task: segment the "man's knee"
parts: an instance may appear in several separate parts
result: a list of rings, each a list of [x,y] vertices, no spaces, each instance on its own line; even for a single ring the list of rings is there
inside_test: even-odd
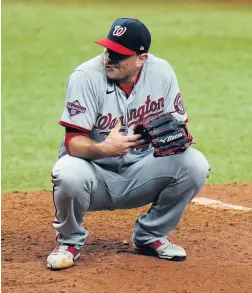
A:
[[[194,185],[197,191],[201,189],[205,182],[208,176],[209,172],[210,166],[208,162],[203,154],[197,150],[193,149],[193,150],[190,155],[192,155],[185,160],[185,166],[184,166],[187,170],[187,175],[188,179],[192,185]]]
[[[95,175],[90,163],[84,160],[75,157],[65,156],[57,161],[53,169],[52,173],[53,181],[55,188],[59,188],[64,191],[62,194],[72,197],[81,190],[91,191],[95,181]]]

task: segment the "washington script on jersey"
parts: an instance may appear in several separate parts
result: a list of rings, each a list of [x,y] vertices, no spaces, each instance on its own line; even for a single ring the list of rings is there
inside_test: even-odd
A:
[[[164,98],[162,97],[157,99],[159,100],[155,101],[151,101],[150,95],[148,95],[145,104],[137,108],[128,109],[127,112],[127,120],[128,122],[127,127],[129,127],[135,124],[140,120],[146,118],[153,115],[157,115],[163,112],[164,108]],[[118,117],[113,117],[111,113],[108,113],[104,115],[100,113],[99,114],[96,123],[95,128],[97,129],[104,130],[99,134],[109,134],[110,130],[114,128],[116,123],[116,118],[120,119],[123,126],[125,126],[124,122],[123,121],[124,116]],[[125,129],[123,130],[121,131],[125,131]],[[103,131],[106,130],[108,131]]]

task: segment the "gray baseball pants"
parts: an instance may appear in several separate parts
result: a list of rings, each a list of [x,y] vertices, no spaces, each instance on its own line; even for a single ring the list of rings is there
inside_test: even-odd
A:
[[[173,230],[175,229],[188,203],[193,199],[203,186],[208,175],[209,165],[203,154],[197,150],[190,147],[183,154],[166,157],[154,158],[151,152],[133,164],[126,166],[118,172],[114,172],[90,161],[66,155],[59,159],[54,166],[52,172],[54,188],[53,194],[56,213],[53,226],[57,231],[57,241],[60,243],[73,244],[82,247],[89,232],[83,226],[83,217],[87,211],[107,210],[136,208],[142,206],[152,203],[151,207],[147,213],[140,215],[136,221],[133,233],[134,241],[139,244],[146,244],[155,240],[163,238]]]

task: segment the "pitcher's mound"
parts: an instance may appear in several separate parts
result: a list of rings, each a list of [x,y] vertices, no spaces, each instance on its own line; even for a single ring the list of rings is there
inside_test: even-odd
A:
[[[85,218],[85,227],[89,230],[90,234],[81,255],[75,266],[66,270],[54,272],[47,270],[45,260],[55,243],[55,232],[51,225],[54,216],[54,212],[51,192],[34,192],[30,193],[2,194],[2,293],[139,293],[247,293],[252,292],[252,212],[246,211],[224,210],[220,208],[211,208],[192,203],[188,207],[177,229],[171,235],[173,242],[182,245],[187,251],[188,257],[185,262],[171,262],[137,254],[134,251],[131,240],[131,234],[134,223],[139,214],[148,210],[149,206],[137,209],[116,211],[96,212],[87,214]],[[252,208],[252,184],[231,184],[229,185],[206,185],[198,197],[211,198],[238,205]]]

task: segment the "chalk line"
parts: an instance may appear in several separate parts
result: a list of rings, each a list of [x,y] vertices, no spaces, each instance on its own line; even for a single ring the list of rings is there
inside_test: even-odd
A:
[[[237,205],[226,203],[223,202],[218,200],[215,200],[207,198],[196,198],[191,201],[195,203],[195,204],[207,206],[218,209],[226,209],[237,210],[241,211],[252,212],[252,208],[245,207]]]

